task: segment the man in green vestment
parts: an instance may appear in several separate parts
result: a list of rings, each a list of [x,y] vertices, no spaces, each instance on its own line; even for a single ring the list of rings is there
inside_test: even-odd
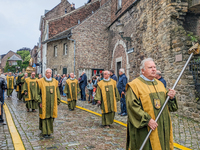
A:
[[[127,84],[126,87],[127,92],[126,95],[126,100],[128,117],[127,126],[127,137],[126,150],[138,150],[141,146],[150,129],[153,130],[143,150],[173,150],[173,137],[171,120],[169,112],[175,112],[178,108],[177,102],[175,97],[176,91],[169,89],[169,93],[165,88],[162,82],[156,79],[155,80],[156,72],[156,66],[152,58],[147,58],[142,61],[140,69],[141,69],[141,75],[137,78]],[[157,122],[155,120],[163,105],[165,101],[167,96],[171,97],[167,105],[164,110]]]
[[[78,80],[74,78],[74,74],[72,73],[70,73],[70,78],[66,80],[66,83],[65,88],[63,92],[67,94],[68,107],[70,111],[73,111],[75,108],[76,107],[77,95],[79,88]]]
[[[24,75],[24,74],[20,72],[17,78],[16,79],[16,84],[17,86],[16,90],[18,99],[21,100],[22,96],[21,94],[22,90],[22,86],[21,79]]]
[[[14,87],[14,76],[11,76],[12,74],[10,71],[6,78],[7,80],[7,95],[8,97],[12,96],[12,94]]]
[[[52,70],[49,68],[47,68],[45,72],[45,77],[41,78],[42,79],[37,80],[38,86],[38,102],[40,107],[39,108],[39,118],[40,116],[39,124],[39,128],[42,132],[43,137],[47,137],[51,135],[52,132],[53,134],[53,122],[56,117],[57,119],[57,105],[61,104],[60,103],[60,94],[58,86],[58,81],[55,79],[51,77],[52,73]]]
[[[96,92],[96,94],[94,100],[100,105],[102,112],[102,126],[109,128],[110,126],[110,124],[112,124],[114,120],[115,112],[117,112],[117,101],[121,100],[120,99],[120,96],[118,90],[116,86],[116,81],[110,78],[110,72],[108,71],[104,71],[104,79],[99,82],[98,85]]]
[[[25,87],[25,79],[28,78],[28,73],[26,73],[25,72],[24,77],[21,78],[21,96],[23,100],[24,104],[25,102],[25,95],[24,91]]]
[[[37,97],[38,99],[37,90],[38,90],[37,87],[37,82],[36,84],[37,78],[35,78],[35,72],[33,72],[32,71],[31,76],[30,78],[26,78],[25,80],[24,87],[24,91],[25,95],[24,95],[26,103],[27,112],[31,111],[29,110],[32,109],[32,112],[37,112],[34,110],[38,108]]]

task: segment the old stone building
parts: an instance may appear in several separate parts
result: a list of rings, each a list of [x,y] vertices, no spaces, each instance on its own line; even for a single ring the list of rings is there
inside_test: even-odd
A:
[[[53,69],[55,73],[60,73],[58,74],[74,72],[78,77],[83,70],[85,70],[89,78],[100,70],[113,69],[118,77],[118,71],[121,67],[125,68],[127,77],[131,81],[140,75],[139,65],[144,58],[151,57],[155,60],[157,67],[162,73],[167,82],[167,88],[172,88],[188,57],[188,50],[192,45],[192,41],[191,34],[199,35],[200,20],[198,13],[198,3],[196,4],[192,1],[188,2],[184,0],[150,0],[93,0],[84,6],[65,15],[49,20],[47,31],[49,37],[43,42],[47,47],[47,66]],[[198,91],[197,85],[194,81],[193,70],[188,66],[176,88],[179,107],[178,114],[184,115],[193,119],[199,121],[200,110],[200,106],[197,95]],[[195,56],[194,59],[196,59],[200,56]]]

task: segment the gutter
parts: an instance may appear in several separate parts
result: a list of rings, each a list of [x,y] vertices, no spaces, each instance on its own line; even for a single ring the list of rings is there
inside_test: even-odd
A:
[[[75,60],[76,46],[76,40],[74,39],[69,38],[71,37],[71,35],[70,33],[67,37],[67,39],[74,42],[74,76],[75,74]]]

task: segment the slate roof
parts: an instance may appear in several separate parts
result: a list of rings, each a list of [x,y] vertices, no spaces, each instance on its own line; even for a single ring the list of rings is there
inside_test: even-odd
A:
[[[22,62],[22,59],[21,59],[15,55],[14,55],[7,60],[9,61],[17,61],[21,60]]]

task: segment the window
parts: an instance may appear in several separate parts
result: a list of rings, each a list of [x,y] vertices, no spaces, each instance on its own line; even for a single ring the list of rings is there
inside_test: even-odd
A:
[[[122,0],[118,0],[117,9],[117,10],[121,8],[122,4]]]
[[[67,55],[68,47],[66,43],[64,44],[63,55]]]
[[[57,46],[54,46],[54,56],[57,57]]]
[[[13,62],[12,65],[17,65],[17,62]]]

